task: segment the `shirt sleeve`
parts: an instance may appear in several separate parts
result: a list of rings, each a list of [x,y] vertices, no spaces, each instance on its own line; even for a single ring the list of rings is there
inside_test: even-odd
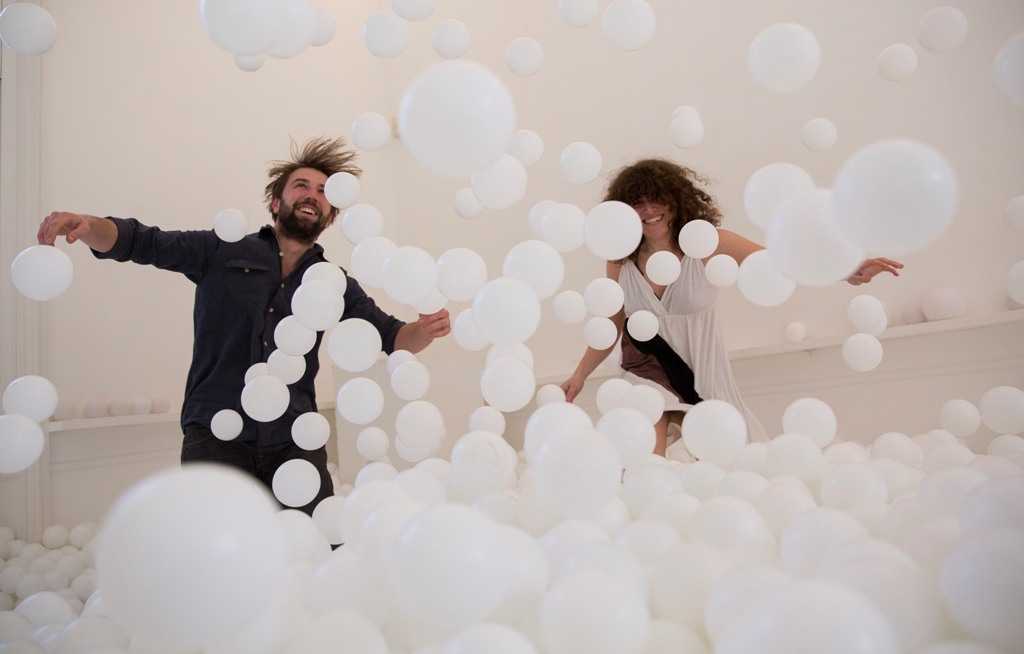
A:
[[[133,218],[123,218],[107,217],[117,225],[118,235],[114,246],[106,253],[92,251],[96,258],[148,265],[185,274],[196,282],[204,276],[211,252],[217,247],[218,238],[212,231],[165,231],[155,227],[145,225]]]
[[[354,278],[348,275],[345,296],[345,307],[342,319],[359,318],[366,320],[375,326],[381,335],[383,351],[389,355],[394,351],[396,337],[399,330],[406,323],[380,309],[376,303],[362,288]]]

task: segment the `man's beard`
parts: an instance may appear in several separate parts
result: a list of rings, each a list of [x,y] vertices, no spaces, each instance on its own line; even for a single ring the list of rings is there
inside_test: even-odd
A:
[[[329,224],[324,216],[319,216],[314,223],[296,214],[296,206],[288,206],[283,203],[277,217],[277,226],[282,235],[294,240],[307,243],[313,243]],[[319,214],[319,208],[312,204],[301,204],[297,206],[312,206]]]

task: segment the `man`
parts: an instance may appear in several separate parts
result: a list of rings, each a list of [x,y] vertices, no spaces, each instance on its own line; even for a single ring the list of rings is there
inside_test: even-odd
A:
[[[233,243],[223,241],[212,231],[165,231],[128,219],[55,212],[44,218],[38,233],[38,243],[52,245],[60,235],[70,243],[81,241],[90,247],[97,258],[146,264],[181,273],[195,284],[193,359],[186,382],[181,418],[184,436],[181,461],[215,461],[247,470],[271,488],[274,473],[283,462],[298,458],[312,462],[321,475],[319,494],[301,510],[311,514],[317,503],[334,493],[324,446],[309,452],[292,442],[291,425],[298,416],[316,409],[314,380],[319,368],[318,350],[323,334],[318,332],[315,345],[305,356],[306,370],[299,380],[289,385],[290,403],[283,416],[261,423],[246,415],[240,404],[246,373],[252,365],[266,361],[275,348],[274,334],[277,324],[291,313],[291,299],[308,267],[327,260],[316,238],[335,221],[338,210],[327,201],[324,190],[328,178],[336,172],[361,173],[353,163],[355,152],[345,150],[342,139],[313,139],[298,151],[293,145],[292,160],[272,162],[265,197],[274,223]],[[408,324],[382,311],[354,279],[348,278],[343,319],[363,318],[380,331],[384,351],[405,350],[415,353],[450,331],[450,318],[445,309]],[[233,409],[244,417],[241,435],[230,441],[219,440],[211,431],[211,419],[221,409]]]

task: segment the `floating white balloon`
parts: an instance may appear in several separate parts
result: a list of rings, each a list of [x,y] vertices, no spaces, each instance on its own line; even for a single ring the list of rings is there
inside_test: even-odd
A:
[[[324,446],[328,441],[332,427],[326,417],[315,411],[309,411],[298,416],[292,424],[291,433],[293,441],[304,450],[312,451]]]
[[[664,286],[670,284],[676,280],[680,274],[681,268],[680,260],[676,254],[667,250],[654,253],[650,256],[645,267],[645,273],[651,282]]]
[[[244,425],[243,418],[238,412],[231,409],[222,409],[215,414],[211,420],[210,429],[214,436],[223,441],[232,441],[240,435]]]
[[[214,231],[220,239],[226,242],[236,242],[242,239],[248,231],[248,222],[243,212],[239,210],[229,208],[221,211],[215,216],[214,223]]]
[[[481,377],[480,386],[482,396],[489,405],[503,412],[514,412],[526,406],[533,397],[536,390],[536,381],[532,369],[525,363],[513,357],[498,357],[487,365]]]
[[[74,273],[72,261],[68,255],[57,247],[45,245],[35,245],[22,250],[13,260],[11,266],[11,280],[16,289],[27,298],[39,301],[47,301],[60,296],[69,288],[73,280]]]
[[[7,5],[0,13],[0,40],[14,53],[24,55],[43,55],[52,48],[56,40],[56,22],[48,11],[39,5],[28,2],[16,2]]]
[[[642,238],[642,223],[635,209],[627,204],[617,201],[605,201],[598,204],[587,213],[584,228],[585,244],[594,254],[603,259],[613,261],[627,257],[637,248]]]
[[[687,256],[697,259],[703,259],[711,256],[718,248],[720,236],[718,230],[710,221],[699,220],[691,220],[684,224],[679,233],[678,242],[683,253]]]
[[[617,313],[623,306],[624,298],[624,292],[621,286],[614,280],[604,277],[592,280],[585,288],[583,295],[588,311],[596,316],[603,317],[610,317]]]
[[[952,287],[944,286],[931,289],[924,294],[921,307],[925,319],[931,322],[935,321],[952,319],[964,316],[967,312],[967,300],[962,292]]]
[[[456,59],[462,56],[468,48],[470,43],[470,34],[468,29],[462,21],[447,18],[436,25],[432,33],[432,45],[437,54],[447,59]]]
[[[200,16],[203,27],[210,39],[221,48],[232,54],[246,56],[260,55],[268,50],[277,38],[281,11],[280,4],[274,0],[202,0],[200,4]]]
[[[234,55],[234,61],[237,67],[244,72],[254,72],[262,68],[266,60],[265,56],[261,54],[256,55]]]
[[[767,28],[756,36],[750,47],[748,55],[748,69],[756,83],[766,90],[782,93],[796,91],[807,85],[816,74],[820,64],[821,55],[818,41],[812,32],[802,25],[791,23],[780,23]]]
[[[400,105],[398,126],[403,145],[420,165],[439,176],[453,177],[470,175],[488,165],[504,152],[515,126],[516,112],[511,94],[498,77],[481,65],[465,62],[445,62],[429,68],[417,76],[404,91]]]
[[[311,45],[317,28],[316,17],[310,4],[303,0],[281,0],[278,4],[279,8],[277,32],[272,43],[265,51],[267,55],[282,59],[296,57]]]
[[[342,321],[333,327],[329,336],[327,346],[330,357],[334,364],[347,372],[361,372],[368,369],[379,360],[382,347],[382,339],[380,333],[373,324],[362,318],[350,318]]]
[[[281,464],[275,472],[272,479],[272,488],[274,495],[285,507],[302,507],[311,502],[316,496],[320,489],[321,481],[319,473],[313,464],[303,459],[291,459]]]
[[[500,277],[487,282],[473,299],[472,319],[480,334],[489,342],[495,344],[523,343],[537,330],[540,319],[540,302],[536,294],[529,285],[521,280],[508,277]]]
[[[568,290],[562,292],[555,296],[552,307],[556,318],[560,322],[564,324],[575,324],[580,322],[586,317],[587,309],[586,302],[582,294],[576,291]]]
[[[616,326],[609,318],[597,316],[594,316],[585,323],[583,333],[585,342],[588,346],[597,350],[604,350],[612,347],[615,343],[618,337]]]
[[[945,6],[935,8],[927,12],[918,23],[916,32],[918,40],[925,49],[931,52],[940,53],[947,52],[959,46],[966,37],[968,29],[968,22],[966,16],[957,7]]]
[[[312,279],[302,283],[292,296],[291,306],[293,314],[302,325],[314,331],[323,331],[339,321],[344,312],[345,303],[343,292],[330,282],[322,279]]]
[[[804,126],[801,132],[801,139],[803,143],[809,150],[817,152],[827,150],[833,146],[836,142],[838,134],[836,126],[831,120],[824,118],[814,118],[807,122]]]
[[[378,11],[369,15],[363,23],[361,34],[365,45],[370,53],[380,58],[394,58],[405,50],[409,41],[409,29],[407,21],[392,11]]]
[[[557,5],[557,11],[559,16],[566,25],[573,28],[582,28],[592,23],[598,16],[600,12],[600,4],[598,0],[558,0]]]
[[[794,321],[795,322],[788,323],[784,329],[784,336],[788,342],[797,342],[803,340],[807,335],[807,331],[806,327],[803,323]]]
[[[5,413],[23,415],[39,423],[49,420],[58,406],[59,396],[56,386],[47,378],[37,375],[27,375],[17,378],[10,382],[4,390],[2,397],[2,405]]]
[[[847,307],[847,315],[855,331],[870,334],[877,337],[888,327],[888,317],[884,305],[877,297],[867,294],[860,294],[851,299]]]
[[[979,405],[982,420],[984,424],[998,434],[1019,434],[1024,432],[1024,390],[1008,385],[992,387],[982,395]]]
[[[380,273],[383,262],[388,256],[398,248],[397,244],[384,236],[370,236],[361,240],[352,251],[351,258],[351,273],[362,285],[373,288],[378,288],[382,286]]]
[[[384,218],[379,209],[372,205],[360,203],[353,205],[346,210],[342,216],[341,228],[346,239],[351,243],[356,246],[365,239],[372,237],[382,237],[384,230]]]
[[[901,43],[897,43],[888,46],[882,50],[877,59],[877,66],[880,76],[889,81],[899,81],[909,78],[916,70],[918,63],[918,57],[916,52],[911,46]]]
[[[246,414],[255,420],[261,422],[270,422],[282,416],[288,408],[290,400],[290,393],[286,383],[274,375],[260,375],[246,383],[241,394],[241,405]]]
[[[881,344],[875,336],[865,333],[858,333],[846,338],[841,350],[843,359],[851,369],[860,372],[865,372],[873,370],[880,364],[883,357],[883,349]]]
[[[782,203],[791,198],[813,190],[816,186],[813,178],[802,168],[794,164],[778,162],[763,167],[754,172],[748,180],[744,190],[744,204],[747,215],[752,222],[763,229],[766,228],[771,218]]]
[[[18,414],[5,414],[0,416],[0,473],[15,473],[23,471],[35,464],[42,453],[45,445],[45,436],[40,425],[30,417]]]
[[[356,447],[357,453],[368,461],[372,462],[379,460],[386,455],[390,447],[390,440],[386,432],[378,427],[366,427],[357,434],[356,441]]]
[[[346,420],[354,424],[365,425],[377,419],[384,407],[384,392],[377,383],[371,379],[364,377],[355,377],[342,384],[336,395],[336,411]]]
[[[506,65],[511,72],[520,77],[528,77],[538,73],[544,62],[544,51],[539,42],[530,37],[520,37],[515,39],[506,47],[505,56]]]
[[[473,219],[478,217],[484,210],[484,206],[476,196],[471,187],[467,186],[458,190],[454,197],[454,209],[459,216],[466,219]]]
[[[687,149],[693,148],[700,144],[704,138],[705,132],[704,126],[701,120],[697,117],[689,115],[682,115],[672,120],[670,127],[670,136],[673,144],[680,148]]]
[[[874,142],[859,149],[842,165],[833,183],[834,213],[839,226],[850,238],[867,252],[889,256],[903,254],[922,249],[943,234],[953,219],[958,199],[958,186],[956,176],[948,161],[939,153],[923,143],[907,139],[893,139]]]
[[[293,384],[303,377],[306,370],[306,362],[304,357],[300,355],[291,355],[278,348],[269,355],[267,362],[268,373],[279,378],[286,384]]]
[[[635,312],[628,317],[626,324],[626,328],[629,334],[635,339],[642,342],[648,341],[658,334],[659,322],[657,316],[649,311],[641,310]]]
[[[467,248],[453,248],[441,254],[437,260],[437,289],[452,301],[467,301],[472,300],[487,281],[487,273],[485,260],[476,252]]]
[[[310,40],[310,45],[319,47],[327,44],[331,42],[335,36],[337,27],[334,17],[324,7],[312,7],[314,22],[314,29],[313,34]]]
[[[390,375],[389,380],[391,388],[399,398],[405,401],[420,400],[430,388],[430,375],[429,370],[421,361],[411,360],[399,364]]]
[[[439,0],[389,0],[389,5],[396,14],[409,21],[421,21],[430,17],[436,9]]]
[[[1024,233],[1024,195],[1018,195],[1007,202],[1003,211],[1003,216],[1005,224],[1011,229],[1015,231]]]
[[[514,132],[511,137],[507,147],[506,152],[517,158],[525,167],[529,167],[540,161],[544,151],[544,146],[543,141],[539,134],[531,130],[521,129]]]
[[[436,287],[438,278],[437,263],[431,255],[421,248],[414,246],[401,246],[386,256],[381,264],[380,275],[382,288],[390,297],[399,302],[412,305],[427,298]]]
[[[726,287],[732,285],[737,281],[739,269],[739,265],[734,258],[729,255],[723,253],[710,258],[705,266],[705,276],[711,284],[717,287]]]
[[[351,126],[351,135],[353,143],[357,148],[363,151],[378,151],[386,147],[392,137],[392,128],[388,120],[383,115],[372,112],[365,112],[356,117]]]
[[[491,343],[480,332],[473,317],[473,312],[472,308],[467,308],[458,313],[452,325],[452,335],[458,345],[462,348],[469,351],[478,351],[487,347]]]
[[[757,305],[769,307],[781,304],[791,296],[795,289],[797,283],[787,277],[774,265],[769,254],[766,250],[759,250],[747,256],[738,269],[737,285],[743,297]]]
[[[546,241],[528,240],[516,244],[508,252],[503,262],[503,276],[522,280],[529,284],[539,299],[543,300],[553,295],[561,285],[565,274],[564,263],[558,251]]]
[[[577,205],[566,203],[553,203],[543,213],[540,226],[541,238],[563,253],[574,251],[583,245],[585,238],[584,226],[586,221],[586,214]]]
[[[483,206],[494,209],[507,209],[519,202],[525,195],[528,179],[528,175],[522,163],[512,155],[505,153],[500,153],[496,159],[471,175],[470,180],[470,186],[474,194]]]
[[[575,184],[585,184],[595,180],[601,170],[602,164],[602,158],[598,149],[592,143],[578,141],[569,144],[562,150],[559,161],[559,165],[563,174],[568,181]]]
[[[1017,262],[1010,267],[1007,272],[1006,285],[1007,294],[1011,299],[1019,304],[1024,304],[1024,260]]]
[[[622,51],[635,51],[647,45],[653,38],[656,28],[656,16],[651,6],[645,0],[614,0],[604,8],[601,24],[602,33],[607,41],[616,49]]]
[[[336,172],[327,179],[324,189],[325,196],[332,206],[339,209],[346,209],[355,204],[361,191],[361,184],[356,176],[348,172]]]
[[[788,433],[799,433],[811,438],[819,448],[824,448],[834,440],[837,432],[837,421],[834,411],[827,403],[817,398],[805,397],[797,400],[788,405],[783,414],[783,432]]]

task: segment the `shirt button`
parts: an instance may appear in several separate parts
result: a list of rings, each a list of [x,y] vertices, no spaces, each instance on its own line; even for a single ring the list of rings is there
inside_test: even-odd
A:
[[[267,341],[263,341],[263,343],[264,347],[268,347],[268,345]]]
[[[250,270],[249,268],[245,268],[244,271],[245,272],[247,273],[251,271]]]
[[[272,313],[274,312],[274,308],[272,307],[271,306],[268,310],[268,313]]]

